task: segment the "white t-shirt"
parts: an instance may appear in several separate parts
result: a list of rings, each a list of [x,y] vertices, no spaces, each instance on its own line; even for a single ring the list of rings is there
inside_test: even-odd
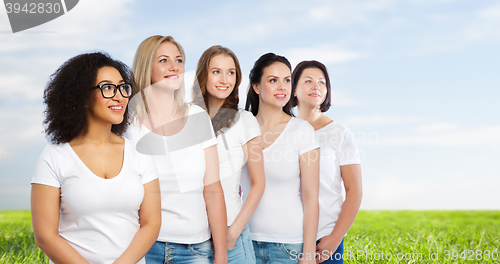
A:
[[[237,215],[240,211],[242,206],[240,194],[239,195],[242,169],[247,160],[243,151],[243,147],[247,142],[256,137],[261,135],[260,126],[253,114],[247,111],[239,109],[234,118],[234,124],[228,129],[223,129],[223,133],[217,136],[221,183],[224,191],[224,197],[226,205],[227,215],[227,222],[228,226],[232,225]]]
[[[200,243],[210,239],[211,235],[203,193],[205,172],[206,166],[204,149],[217,144],[209,116],[203,109],[195,105],[190,105],[187,121],[181,131],[171,136],[164,136],[153,133],[144,126],[136,124],[129,127],[125,136],[134,140],[138,152],[145,154],[152,155],[159,173],[159,179],[161,192],[162,224],[158,241],[186,244]]]
[[[303,209],[300,191],[301,186],[299,156],[312,150],[319,148],[319,144],[312,126],[306,121],[292,117],[282,132],[272,144],[263,150],[264,165],[266,182],[265,190],[262,198],[255,212],[249,222],[249,226],[252,240],[269,242],[290,243],[303,243]],[[244,170],[244,176],[242,176],[242,184],[245,199],[250,184],[247,170]]]
[[[39,157],[31,183],[47,185],[60,188],[60,207],[59,236],[63,238],[85,259],[90,263],[112,263],[122,254],[129,245],[140,227],[139,220],[139,209],[144,197],[144,184],[159,177],[154,163],[150,157],[136,153],[133,142],[125,140],[123,167],[119,174],[113,178],[107,179],[96,176],[81,160],[68,143],[47,146]],[[138,263],[145,263],[144,258]]]
[[[320,143],[320,181],[319,204],[320,212],[317,239],[321,238],[331,233],[337,221],[343,204],[342,189],[342,179],[340,170],[340,166],[352,164],[360,164],[359,154],[355,139],[350,130],[345,126],[334,121],[316,131],[317,136]]]

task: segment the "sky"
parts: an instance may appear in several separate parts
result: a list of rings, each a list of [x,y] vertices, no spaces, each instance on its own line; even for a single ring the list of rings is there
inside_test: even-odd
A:
[[[29,209],[30,182],[38,156],[48,143],[43,133],[43,91],[50,75],[66,60],[81,53],[101,50],[131,66],[139,42],[152,35],[171,35],[182,45],[186,53],[186,83],[191,85],[198,59],[205,49],[213,45],[227,46],[238,56],[243,73],[243,81],[240,87],[240,107],[244,107],[248,82],[248,74],[254,62],[264,53],[271,52],[287,57],[294,67],[300,61],[313,59],[323,62],[328,68],[332,84],[332,106],[326,115],[350,128],[356,138],[362,158],[363,198],[361,209],[469,210],[500,209],[500,72],[500,1],[431,0],[372,0],[366,1],[332,0],[288,1],[274,0],[260,1],[184,1],[84,0],[66,14],[42,25],[17,33],[12,33],[5,7],[0,5],[0,128],[0,209]]]

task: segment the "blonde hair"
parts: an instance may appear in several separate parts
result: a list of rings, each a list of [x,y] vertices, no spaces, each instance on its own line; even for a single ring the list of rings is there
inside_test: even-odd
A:
[[[152,85],[151,81],[152,75],[152,70],[156,53],[160,45],[164,43],[171,43],[177,47],[182,57],[184,64],[185,58],[185,54],[181,45],[175,41],[173,37],[169,36],[154,35],[141,42],[135,54],[132,69],[132,77],[137,93],[141,93],[142,99],[144,104],[142,109],[136,109],[137,113],[137,117],[141,123],[150,112],[146,98],[147,93],[144,89]],[[180,88],[174,92],[174,97],[177,107],[176,112],[183,112],[187,105],[185,102],[184,96],[185,92],[184,81],[183,81]]]

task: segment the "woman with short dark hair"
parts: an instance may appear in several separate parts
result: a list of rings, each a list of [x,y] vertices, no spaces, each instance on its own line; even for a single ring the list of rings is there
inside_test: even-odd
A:
[[[362,195],[360,160],[356,143],[354,137],[348,128],[330,119],[324,114],[329,108],[331,104],[331,90],[330,79],[326,67],[318,61],[303,61],[297,65],[292,75],[292,96],[291,104],[298,107],[298,117],[307,121],[313,126],[320,143],[320,190],[319,195],[320,207],[317,251],[321,259],[317,259],[321,263],[343,263],[343,238],[354,221],[360,206]],[[344,202],[342,195],[342,185],[344,185],[346,197]]]

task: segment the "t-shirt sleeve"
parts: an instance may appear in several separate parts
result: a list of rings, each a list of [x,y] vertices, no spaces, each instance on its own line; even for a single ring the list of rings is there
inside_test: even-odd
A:
[[[299,135],[298,139],[299,151],[299,155],[301,155],[315,149],[320,147],[320,145],[317,137],[313,127],[306,121],[302,121],[299,128]]]
[[[143,158],[144,162],[144,167],[142,175],[142,180],[143,184],[145,184],[158,178],[159,178],[159,174],[157,170],[157,168],[152,156],[147,156],[145,154]]]
[[[53,158],[54,151],[49,144],[44,150],[40,156],[35,167],[34,174],[31,183],[40,184],[56,187],[61,187],[60,180],[56,172],[54,163]]]
[[[360,164],[360,158],[358,149],[355,138],[350,130],[346,127],[341,136],[341,140],[339,146],[337,150],[337,154],[339,161],[339,165]]]
[[[242,145],[245,144],[252,139],[258,136],[261,136],[260,126],[256,118],[251,113],[246,111],[242,111],[239,116],[243,131],[243,132],[239,134]]]

